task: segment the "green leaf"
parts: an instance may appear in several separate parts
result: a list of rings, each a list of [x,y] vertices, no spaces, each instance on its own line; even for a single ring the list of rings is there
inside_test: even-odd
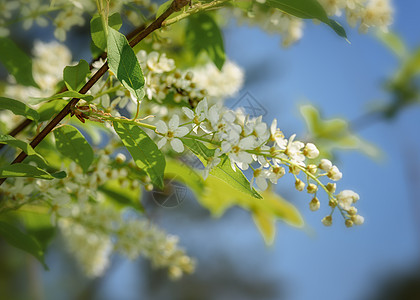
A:
[[[219,178],[227,183],[236,189],[240,191],[250,195],[256,198],[262,198],[260,194],[253,188],[251,188],[250,183],[240,169],[235,166],[236,171],[232,170],[230,159],[225,155],[220,164],[216,167],[212,169],[211,174]],[[184,139],[181,139],[186,146],[202,161],[204,165],[207,165],[208,158],[212,157],[215,150],[209,149],[202,143],[195,140],[182,138]]]
[[[197,57],[202,51],[205,51],[211,60],[212,60],[219,70],[221,70],[224,64],[226,58],[222,34],[216,22],[208,14],[196,14],[198,15],[193,15],[188,18],[188,24],[186,28],[186,35],[187,43],[191,46],[194,53]]]
[[[193,191],[196,196],[198,196],[202,194],[204,190],[204,181],[201,175],[199,174],[193,169],[184,163],[180,161],[173,159],[167,159],[166,162],[165,174],[165,178],[173,179],[182,183],[189,187]]]
[[[68,125],[64,125],[59,127],[54,130],[54,134],[56,142],[56,147],[59,152],[64,156],[74,161],[81,166],[84,172],[86,173],[94,158],[94,154],[92,148],[85,138],[75,127]]]
[[[279,9],[287,13],[295,16],[299,18],[308,19],[317,19],[323,22],[328,23],[328,17],[325,11],[319,2],[315,0],[266,0],[265,4],[271,7]]]
[[[107,44],[107,39],[103,26],[101,17],[99,14],[95,14],[92,18],[90,22],[90,28],[91,32],[92,40],[95,46],[101,50],[105,52]],[[115,13],[108,17],[108,26],[118,31],[121,27],[122,23],[122,21],[121,17],[119,13]]]
[[[56,100],[51,102],[45,103],[38,109],[39,117],[39,122],[41,122],[46,121],[50,119],[57,113],[63,109],[68,102],[67,100]]]
[[[326,24],[332,28],[336,33],[338,35],[343,38],[344,38],[349,42],[347,38],[347,35],[345,30],[342,26],[341,24],[336,21],[330,18]]]
[[[399,37],[396,33],[390,32],[385,32],[381,30],[378,30],[376,35],[382,43],[383,43],[393,52],[401,59],[407,56],[407,50],[405,45],[400,36]]]
[[[66,91],[61,93],[53,95],[53,96],[45,98],[36,98],[34,97],[29,100],[29,104],[35,105],[44,102],[59,99],[66,98],[64,97],[83,99],[87,101],[91,101],[94,99],[92,95],[89,95],[81,94],[75,91]]]
[[[31,177],[35,178],[51,180],[55,178],[53,175],[37,167],[30,165],[22,163],[18,163],[14,164],[1,167],[0,168],[0,178],[17,177]],[[59,173],[62,174],[62,172]]]
[[[267,190],[262,193],[263,199],[257,203],[259,209],[271,214],[279,219],[292,226],[301,228],[304,224],[303,218],[296,207],[292,204],[279,195],[270,190]]]
[[[137,166],[145,171],[151,179],[152,183],[161,189],[163,189],[164,183],[164,174],[166,162],[165,163],[165,158],[154,142],[143,130],[136,126],[124,123],[113,122],[114,129],[133,158]]]
[[[74,66],[67,66],[64,68],[63,75],[63,79],[69,91],[79,91],[83,86],[85,84],[85,80],[87,76],[90,72],[89,64],[84,60],[80,60],[78,64]]]
[[[160,5],[156,13],[156,19],[164,13],[171,5],[173,1],[174,0],[169,0]],[[177,12],[173,12],[170,16],[172,18],[177,16],[183,13],[183,11],[181,10]]]
[[[11,111],[16,115],[20,115],[25,117],[34,121],[38,121],[39,117],[39,115],[36,111],[31,108],[27,106],[22,102],[12,99],[4,97],[0,97],[0,110],[2,109],[6,109]]]
[[[347,39],[346,33],[343,27],[337,22],[328,18],[327,14],[321,4],[316,0],[268,0],[264,3],[271,7],[279,9],[291,15],[304,19],[316,19],[323,22],[329,26],[340,36]]]
[[[145,80],[140,65],[134,52],[124,35],[109,26],[108,31],[108,64],[110,69],[115,75],[125,88],[129,90],[134,95],[135,95],[138,101],[142,100],[145,94],[144,88]]]
[[[9,244],[26,252],[34,256],[38,260],[39,260],[46,270],[48,270],[48,267],[45,262],[44,257],[44,252],[39,244],[32,236],[25,233],[13,225],[2,221],[0,221],[0,236],[4,238]]]
[[[7,144],[18,148],[25,152],[28,156],[32,155],[36,156],[41,160],[44,165],[47,165],[47,163],[43,157],[39,154],[27,143],[21,140],[19,140],[9,135],[0,135],[0,144]]]
[[[271,215],[270,214],[260,210],[257,210],[253,211],[252,216],[253,220],[264,239],[266,245],[272,245],[274,241],[276,233],[275,218]]]
[[[326,120],[322,119],[317,109],[311,105],[302,105],[300,108],[300,112],[305,120],[309,132],[312,136],[323,156],[331,156],[334,148],[349,149],[356,149],[361,151],[367,155],[377,158],[381,158],[381,152],[376,147],[359,137],[350,130],[348,122],[346,120],[337,118]]]
[[[3,36],[0,40],[0,60],[6,68],[10,74],[14,76],[17,82],[18,83],[27,86],[32,86],[38,88],[37,84],[34,80],[32,73],[32,62],[31,58],[16,45],[13,41]]]

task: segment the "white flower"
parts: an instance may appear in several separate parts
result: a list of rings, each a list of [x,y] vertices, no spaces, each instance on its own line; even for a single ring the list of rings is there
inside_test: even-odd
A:
[[[342,178],[342,174],[336,166],[335,165],[331,167],[327,174],[328,177],[333,180],[336,181],[340,180]]]
[[[203,171],[203,177],[205,180],[208,176],[210,171],[220,163],[221,159],[220,160],[221,151],[218,147],[215,151],[214,155],[207,160],[207,164],[204,170]]]
[[[308,157],[308,158],[313,159],[319,156],[319,151],[316,146],[312,143],[307,143],[304,149],[303,150],[303,154]]]
[[[355,215],[351,217],[351,218],[355,225],[362,225],[364,222],[364,217],[359,215]]]
[[[270,168],[269,170],[268,179],[274,184],[276,184],[278,180],[279,179],[285,174],[285,170],[284,167],[279,166],[276,162],[273,162],[273,164]]]
[[[266,190],[268,186],[267,181],[266,181],[269,174],[268,175],[268,170],[261,168],[257,168],[259,169],[255,169],[253,173],[253,177],[250,183],[250,184],[252,188],[254,181],[260,190],[262,191]]]
[[[199,102],[194,111],[184,106],[182,109],[187,118],[194,122],[194,123],[198,126],[194,127],[194,132],[197,133],[197,128],[201,127],[201,123],[205,120],[208,114],[208,106],[207,101],[208,100],[204,99],[203,100]]]
[[[326,159],[321,159],[321,161],[319,165],[317,166],[322,170],[323,170],[327,172],[332,168],[332,164],[330,160]]]
[[[285,150],[285,154],[291,158],[291,160],[300,165],[304,165],[303,161],[305,160],[305,157],[301,151],[304,146],[303,142],[298,141],[294,141],[294,139],[296,135],[294,133],[289,139],[287,146]]]
[[[227,153],[231,161],[232,169],[236,170],[234,164],[239,165],[237,166],[243,170],[248,169],[249,165],[253,161],[252,154],[245,151],[254,149],[256,144],[255,137],[250,136],[242,139],[233,143],[229,141],[223,141],[221,145],[222,153]]]
[[[360,198],[358,194],[351,190],[343,190],[336,196],[339,206],[345,210],[349,210],[351,208],[352,204],[356,203],[359,199]]]
[[[167,127],[165,122],[161,121],[161,120],[156,123],[156,131],[163,135],[162,139],[157,144],[160,150],[169,140],[172,147],[176,152],[180,153],[184,151],[184,146],[182,142],[179,138],[185,136],[190,130],[186,127],[179,127],[179,119],[178,115],[173,115],[169,122]]]
[[[275,141],[275,142],[279,148],[284,150],[286,148],[287,144],[287,139],[284,138],[284,135],[281,130],[277,128],[277,120],[275,119],[273,119],[270,129],[271,135],[271,140]]]

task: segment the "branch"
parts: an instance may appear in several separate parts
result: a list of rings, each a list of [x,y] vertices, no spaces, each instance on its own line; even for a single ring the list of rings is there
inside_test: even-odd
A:
[[[161,15],[147,27],[142,31],[130,42],[130,46],[133,47],[150,34],[154,31],[162,27],[162,22],[172,14],[173,12],[178,11],[183,7],[188,4],[189,0],[174,0],[169,8]],[[33,140],[30,144],[34,149],[55,127],[70,113],[72,108],[77,104],[80,99],[74,98],[56,115],[53,120],[49,122],[46,126]],[[104,75],[109,68],[109,67],[106,61],[102,66],[89,80],[81,89],[78,93],[84,94]],[[27,157],[26,153],[22,151],[16,158],[11,164],[20,163]],[[7,179],[2,177],[0,180],[0,185]]]
[[[25,119],[7,134],[14,137],[22,131],[33,122],[33,121],[29,119]],[[146,28],[145,24],[143,24],[132,31],[126,35],[127,40],[129,40],[129,41],[135,37],[135,36]],[[94,63],[100,59],[106,59],[107,57],[107,53],[103,51],[100,56],[92,60],[89,65],[90,70],[92,70],[93,66]],[[64,92],[68,90],[66,86],[65,86],[57,93],[61,93]],[[0,150],[5,146],[7,145],[5,144],[0,144]]]

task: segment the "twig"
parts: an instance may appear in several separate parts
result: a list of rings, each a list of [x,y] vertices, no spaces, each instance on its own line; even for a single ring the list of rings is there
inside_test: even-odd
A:
[[[33,122],[29,119],[25,119],[7,134],[14,137],[22,131]],[[132,31],[126,35],[127,40],[129,40],[129,41],[135,37],[138,33],[142,31],[146,28],[145,24],[143,24]],[[107,52],[102,52],[101,55],[94,59],[93,59],[89,65],[90,70],[94,69],[93,68],[93,64],[97,61],[98,61],[102,58],[103,60],[107,58]],[[66,86],[65,86],[57,93],[61,93],[64,92],[68,90]],[[0,151],[5,145],[7,144],[0,144]]]
[[[169,8],[161,15],[147,27],[142,31],[130,42],[130,46],[133,47],[150,34],[154,31],[162,27],[162,22],[174,12],[179,10],[183,7],[188,4],[189,0],[174,0]],[[80,99],[73,98],[46,126],[33,140],[30,145],[34,148],[48,135],[59,122],[70,113],[72,108],[77,104]],[[85,94],[106,72],[109,68],[109,67],[106,61],[102,66],[79,91],[80,94]],[[20,163],[27,157],[26,153],[22,151],[16,158],[11,164]],[[0,180],[0,185],[7,179],[2,177]]]

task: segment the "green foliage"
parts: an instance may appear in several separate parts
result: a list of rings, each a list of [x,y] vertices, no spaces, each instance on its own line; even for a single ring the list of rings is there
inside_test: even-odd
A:
[[[64,91],[66,92],[59,93],[49,97],[45,98],[31,98],[28,102],[33,105],[39,104],[48,101],[60,99],[65,98],[74,98],[83,99],[86,101],[92,101],[94,96],[82,94],[75,91]]]
[[[56,178],[60,179],[65,177],[66,173],[62,171],[57,173],[51,174],[46,171],[34,166],[28,164],[22,163],[18,163],[1,167],[0,168],[0,178],[17,177],[29,177],[42,179],[51,180]]]
[[[330,26],[340,37],[347,38],[346,32],[342,26],[337,22],[328,18],[327,14],[323,8],[318,1],[314,0],[267,0],[265,3],[271,7],[279,9],[287,13],[303,19],[316,19]]]
[[[38,112],[31,108],[27,106],[22,102],[12,99],[4,97],[0,97],[0,110],[5,109],[12,111],[15,115],[20,115],[25,117],[34,121],[38,121],[39,117],[39,116]]]
[[[85,80],[87,76],[90,72],[89,65],[85,60],[80,60],[78,64],[74,66],[68,66],[64,68],[63,74],[63,78],[66,85],[69,91],[78,91],[82,88],[85,83]]]
[[[273,242],[275,233],[275,221],[278,219],[296,227],[302,227],[304,223],[299,211],[293,205],[271,191],[266,191],[262,193],[262,199],[257,200],[248,194],[239,191],[217,177],[210,175],[205,182],[206,186],[205,193],[198,199],[202,205],[208,209],[214,216],[219,217],[229,208],[236,205],[252,213],[254,220],[264,239],[268,245]]]
[[[111,27],[109,27],[108,38],[108,64],[110,69],[115,75],[125,88],[127,88],[132,94],[136,96],[137,101],[141,101],[145,95],[144,86],[145,83],[143,74],[140,65],[134,52],[124,35],[120,33]]]
[[[235,166],[235,172],[232,168],[230,160],[225,154],[221,162],[221,163],[210,171],[210,175],[211,174],[224,181],[229,184],[237,190],[250,195],[256,198],[262,198],[260,194],[253,188],[251,188],[250,183],[244,175],[240,169]],[[204,144],[195,140],[189,139],[181,139],[185,145],[201,160],[204,165],[207,165],[207,160],[213,156],[215,150],[207,148]]]
[[[151,138],[141,129],[137,126],[130,125],[125,123],[113,122],[114,129],[121,139],[124,145],[132,156],[137,166],[145,171],[149,176],[153,184],[157,186],[158,188],[163,189],[164,183],[163,179],[166,162],[165,163],[165,158]]]
[[[54,115],[63,109],[64,107],[68,102],[67,100],[56,100],[54,101],[45,103],[38,109],[39,117],[39,122],[47,121],[48,120]]]
[[[160,5],[156,13],[156,19],[164,13],[171,5],[173,1],[174,0],[169,0]],[[170,16],[171,18],[180,15],[182,13],[182,9],[181,11],[175,12],[173,12]]]
[[[81,166],[84,172],[86,173],[93,160],[94,156],[93,150],[85,138],[75,127],[68,125],[64,125],[59,127],[54,130],[54,134],[56,142],[56,147],[59,152],[64,156],[74,161]]]
[[[0,37],[0,60],[6,68],[11,75],[13,75],[18,83],[27,86],[39,87],[34,80],[32,73],[32,61],[30,57],[24,52],[10,39],[6,37]]]
[[[319,112],[314,106],[308,105],[302,105],[300,108],[300,112],[305,120],[308,130],[311,136],[316,143],[323,156],[331,157],[333,150],[338,148],[345,149],[356,149],[361,151],[367,155],[374,157],[380,156],[380,151],[376,147],[360,138],[352,132],[347,121],[338,118],[327,120],[322,119]]]
[[[226,58],[222,34],[220,29],[217,24],[209,14],[199,14],[193,15],[188,18],[188,24],[186,28],[186,42],[191,48],[196,57],[203,51],[205,51],[210,59],[212,60],[219,70],[221,70],[224,64]]]
[[[39,158],[42,162],[42,164],[46,166],[48,164],[47,163],[43,157],[39,154],[27,143],[21,140],[19,140],[9,135],[0,135],[0,144],[6,144],[20,149],[30,156],[35,156]]]
[[[95,46],[102,51],[106,51],[107,43],[107,39],[103,25],[101,16],[95,13],[90,22],[90,29],[92,40]],[[115,13],[108,17],[108,26],[118,31],[122,25],[122,21],[121,17],[119,13]]]
[[[399,36],[395,33],[389,31],[387,32],[381,31],[377,31],[377,36],[389,49],[393,51],[395,55],[397,55],[399,59],[403,59],[407,56],[408,52],[404,43]]]
[[[3,221],[0,221],[0,236],[4,238],[7,242],[13,246],[22,250],[32,255],[39,260],[46,270],[48,270],[48,267],[45,262],[44,256],[44,252],[39,243],[30,235],[23,232],[18,228],[11,224],[7,223]]]
[[[180,161],[173,159],[167,159],[166,162],[165,174],[165,178],[175,179],[175,180],[180,182],[184,184],[190,188],[194,193],[197,197],[202,195],[205,187],[205,183],[201,175],[194,171],[195,170]]]

